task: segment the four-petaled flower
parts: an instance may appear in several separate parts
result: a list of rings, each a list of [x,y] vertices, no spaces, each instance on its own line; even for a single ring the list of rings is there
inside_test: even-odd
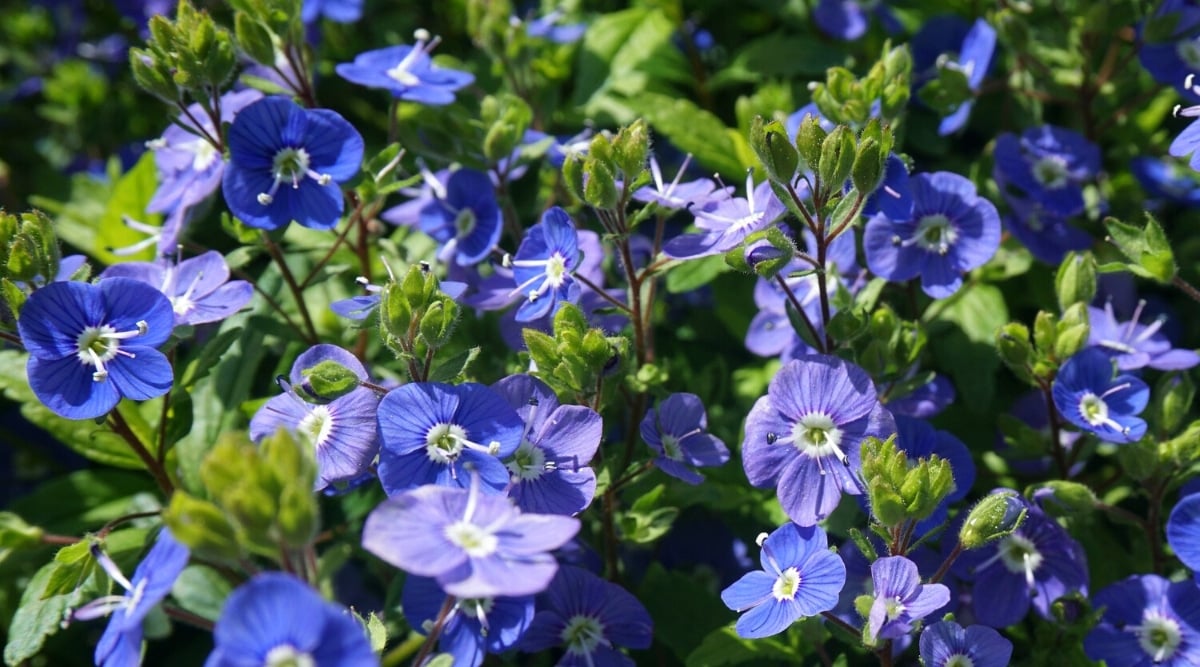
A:
[[[242,667],[248,665],[275,667],[293,666],[346,667],[379,667],[379,658],[372,649],[362,625],[341,605],[328,602],[306,584],[292,575],[278,572],[256,575],[229,595],[213,630],[214,649],[205,663],[205,667]]]
[[[878,559],[870,566],[873,585],[873,599],[868,618],[868,634],[875,639],[897,639],[911,632],[915,623],[946,605],[950,599],[949,589],[943,584],[922,584],[917,565],[912,561],[902,556],[893,556]]]
[[[142,282],[158,289],[171,301],[176,325],[195,325],[220,321],[235,313],[249,302],[253,295],[253,286],[245,280],[229,281],[230,271],[222,255],[214,250],[177,263],[163,257],[155,262],[128,262],[109,266],[100,277],[124,277]]]
[[[142,624],[147,614],[170,593],[172,587],[189,560],[190,552],[164,528],[152,548],[135,570],[132,579],[126,579],[114,562],[96,544],[92,544],[92,555],[109,577],[125,589],[124,595],[100,597],[75,611],[74,619],[89,620],[111,613],[109,623],[96,646],[94,657],[97,667],[135,667],[141,664]]]
[[[446,593],[461,598],[479,598],[532,595],[544,591],[559,568],[550,551],[563,545],[579,531],[580,523],[576,518],[554,515],[522,514],[506,496],[480,494],[478,477],[473,476],[469,489],[429,485],[388,498],[370,513],[363,528],[363,547],[385,561],[411,574],[434,578]]]
[[[534,618],[534,596],[516,597],[455,598],[445,620],[438,642],[438,649],[453,656],[455,665],[459,667],[479,667],[487,654],[500,654],[516,646]],[[426,635],[446,603],[447,595],[433,578],[409,575],[405,580],[401,598],[401,604],[405,618],[418,633]]]
[[[1012,652],[1012,643],[989,626],[973,625],[965,628],[952,621],[942,621],[927,626],[921,635],[919,643],[920,656],[925,667],[1008,667]]]
[[[474,265],[486,258],[499,240],[502,230],[502,217],[490,178],[484,173],[469,169],[459,169],[448,175],[444,183],[432,174],[423,172],[431,196],[419,210],[418,225],[420,229],[443,245],[438,254],[440,260],[448,262],[453,260],[460,266]]]
[[[1108,442],[1123,443],[1138,441],[1145,433],[1147,426],[1144,420],[1136,416],[1144,410],[1149,400],[1149,389],[1143,381],[1132,375],[1124,374],[1114,377],[1114,365],[1108,354],[1096,347],[1088,347],[1073,355],[1060,369],[1052,385],[1053,399],[1060,414],[1072,424]]]
[[[314,229],[330,229],[336,226],[344,207],[343,194],[339,185],[357,175],[362,162],[364,146],[362,137],[354,127],[336,112],[325,109],[304,109],[286,97],[273,96],[262,99],[248,106],[237,115],[228,132],[230,162],[223,175],[222,190],[231,212],[247,226],[271,230],[295,222]]]
[[[1101,620],[1084,639],[1083,648],[1089,658],[1103,661],[1110,667],[1188,667],[1200,663],[1200,598],[1192,581],[1171,582],[1156,574],[1136,575],[1111,585],[1097,593],[1093,601],[1094,607],[1105,609]]]
[[[949,172],[920,173],[910,180],[913,198],[912,219],[901,221],[892,220],[883,212],[876,214],[866,224],[863,241],[868,266],[873,273],[892,281],[904,281],[920,276],[923,291],[933,298],[945,298],[957,291],[962,283],[962,273],[982,265],[991,258],[999,246],[1001,229],[999,214],[991,202],[977,194],[974,184],[968,178]]]
[[[619,651],[618,646],[639,649],[649,648],[652,640],[653,621],[639,600],[619,586],[578,567],[564,565],[537,603],[537,613],[519,648],[527,653],[541,651],[560,646],[566,651],[555,667],[633,667],[634,661]]]
[[[568,214],[560,207],[552,207],[543,214],[540,222],[529,229],[511,262],[513,278],[518,284],[513,294],[523,294],[526,298],[517,310],[516,319],[520,322],[531,321],[555,312],[560,304],[579,301],[581,289],[573,275],[580,261],[580,254],[575,226]]]
[[[1165,315],[1148,324],[1141,324],[1139,320],[1146,302],[1141,299],[1128,322],[1121,322],[1117,319],[1111,301],[1107,301],[1103,310],[1089,306],[1089,344],[1102,350],[1116,361],[1117,368],[1122,371],[1135,370],[1146,367],[1159,370],[1184,370],[1200,364],[1200,356],[1194,350],[1174,349],[1164,333],[1159,330],[1166,321]]]
[[[767,535],[760,535],[758,542],[762,549],[760,560],[763,569],[748,573],[721,593],[722,601],[732,610],[745,613],[737,620],[736,631],[742,638],[761,638],[781,633],[798,619],[834,609],[846,579],[846,569],[842,560],[828,548],[826,533],[818,526],[800,527],[790,522]]]
[[[727,198],[694,210],[696,226],[703,230],[699,233],[681,235],[666,242],[662,250],[669,258],[682,259],[701,257],[723,253],[737,246],[751,233],[765,228],[776,220],[785,210],[783,205],[774,194],[767,180],[755,187],[752,174],[748,174],[746,184],[746,198]]]
[[[503,493],[509,485],[509,471],[501,460],[514,453],[520,444],[524,425],[515,410],[499,395],[487,386],[476,383],[453,385],[438,383],[411,383],[392,390],[381,401],[378,411],[378,426],[381,443],[378,473],[384,489],[390,495],[426,484],[434,484],[466,488],[474,475],[467,475],[468,469],[477,474],[485,493]]]
[[[30,385],[36,396],[55,413],[70,419],[90,419],[106,415],[121,399],[146,400],[166,394],[173,382],[172,368],[164,355],[155,348],[166,342],[173,329],[175,317],[170,301],[159,291],[141,282],[125,278],[106,278],[95,284],[76,282],[53,282],[33,292],[23,306],[17,323],[22,343],[30,354],[26,369]]]
[[[940,15],[932,18],[925,22],[912,40],[913,68],[919,86],[936,77],[938,68],[958,70],[966,79],[967,85],[971,93],[978,93],[993,60],[998,34],[985,20],[979,19],[970,24],[956,15]],[[973,97],[964,102],[941,120],[938,130],[939,135],[944,136],[957,132],[966,125],[975,101]]]
[[[433,106],[447,105],[454,101],[456,91],[471,84],[475,79],[471,73],[435,66],[429,55],[439,42],[437,38],[431,39],[427,31],[417,30],[415,44],[387,47],[362,53],[355,57],[354,62],[336,65],[336,73],[347,80],[360,85],[388,90],[395,98]]]
[[[1051,215],[1065,217],[1076,215],[1084,210],[1083,184],[1096,177],[1100,170],[1100,150],[1096,145],[1074,131],[1050,125],[1027,129],[1019,138],[1011,133],[1003,133],[996,139],[994,172],[997,182],[1017,188]]]
[[[822,355],[810,355],[793,360],[784,365],[771,381],[767,395],[757,400],[746,419],[743,464],[750,482],[757,487],[776,485],[780,503],[788,516],[801,526],[811,526],[827,517],[837,506],[843,493],[858,495],[862,493],[860,447],[866,436],[885,438],[896,431],[892,415],[880,404],[874,385],[864,370],[839,358]]]
[[[698,484],[705,478],[690,467],[720,466],[729,460],[729,452],[722,440],[707,432],[707,418],[703,403],[699,397],[690,393],[674,393],[662,401],[657,408],[648,410],[640,425],[641,436],[656,454],[655,465],[667,474],[690,484]]]

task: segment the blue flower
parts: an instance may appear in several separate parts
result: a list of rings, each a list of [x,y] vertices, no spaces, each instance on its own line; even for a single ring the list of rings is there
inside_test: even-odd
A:
[[[1195,97],[1195,92],[1184,83],[1188,75],[1200,72],[1200,39],[1197,35],[1197,30],[1200,26],[1200,9],[1188,0],[1164,0],[1147,20],[1138,26],[1140,46],[1138,56],[1141,63],[1157,82],[1176,87],[1184,96]],[[1166,28],[1170,28],[1170,34],[1163,34]]]
[[[961,667],[968,665],[975,667],[1008,667],[1012,652],[1012,643],[989,626],[973,625],[965,628],[952,621],[942,621],[927,626],[921,635],[919,643],[920,656],[924,667]]]
[[[873,273],[892,281],[904,281],[920,276],[923,291],[933,298],[945,298],[956,292],[962,284],[961,274],[986,263],[996,252],[1000,239],[1000,218],[994,205],[976,193],[975,185],[965,177],[948,172],[920,173],[911,179],[913,206],[911,220],[894,222],[881,212],[872,217],[866,224],[863,243],[868,266]]]
[[[526,295],[516,315],[517,321],[531,321],[547,315],[553,315],[563,303],[579,301],[580,287],[573,274],[580,260],[577,237],[574,223],[565,211],[558,207],[553,207],[544,212],[539,223],[530,227],[511,261],[514,280],[518,283],[515,292]]]
[[[1052,618],[1051,607],[1054,601],[1071,592],[1087,593],[1088,571],[1084,550],[1055,520],[1047,516],[1036,506],[1029,506],[1026,518],[1016,531],[992,545],[971,554],[978,563],[974,568],[973,607],[978,622],[996,628],[1006,627],[1023,619],[1032,605],[1043,618]]]
[[[826,533],[818,526],[802,527],[789,523],[766,535],[761,535],[758,541],[762,549],[760,560],[763,569],[750,572],[721,592],[722,601],[732,610],[745,613],[737,621],[736,632],[742,638],[762,638],[784,632],[794,621],[834,609],[846,580],[846,569],[841,559],[828,549]]]
[[[600,445],[603,433],[603,421],[598,413],[584,406],[560,405],[554,392],[542,381],[529,375],[515,375],[504,378],[492,386],[493,390],[507,401],[525,423],[520,444],[505,463],[513,480],[508,494],[522,511],[549,514],[575,515],[584,510],[591,502],[595,494],[596,478],[594,470],[588,466]]]
[[[1167,541],[1181,562],[1194,572],[1200,571],[1200,493],[1192,493],[1181,498],[1171,511],[1166,526]]]
[[[1095,607],[1105,609],[1101,621],[1084,639],[1083,648],[1088,657],[1098,661],[1102,660],[1110,667],[1188,667],[1200,663],[1200,599],[1193,581],[1171,582],[1156,574],[1128,577],[1098,592],[1093,601]]]
[[[327,601],[303,582],[290,574],[271,572],[257,575],[236,589],[227,599],[213,630],[214,649],[205,662],[205,667],[242,667],[246,665],[318,665],[322,667],[379,667],[379,657],[373,652],[363,627],[344,607]]]
[[[868,619],[868,636],[874,639],[897,639],[910,633],[916,622],[944,607],[951,600],[948,588],[941,584],[922,584],[917,565],[902,555],[877,559],[871,566],[873,586],[873,600]]]
[[[143,636],[142,623],[147,614],[170,593],[173,584],[188,562],[190,554],[187,547],[176,541],[168,530],[164,528],[152,548],[136,569],[131,580],[126,578],[109,557],[93,545],[93,556],[110,577],[125,589],[125,595],[102,597],[78,609],[73,616],[77,619],[90,620],[112,612],[109,623],[96,646],[94,657],[97,667],[135,667],[141,664],[141,648]]]
[[[107,278],[95,284],[75,282],[54,282],[34,291],[23,306],[17,323],[22,342],[30,354],[27,366],[28,380],[36,396],[56,414],[71,419],[90,419],[103,416],[115,407],[122,397],[134,400],[146,400],[166,394],[173,382],[173,371],[165,356],[157,350],[171,335],[175,318],[170,301],[159,291],[141,282],[124,278]]]
[[[443,245],[438,256],[443,261],[453,260],[460,266],[476,265],[488,256],[499,240],[502,230],[502,217],[490,178],[484,173],[469,169],[459,169],[448,175],[444,184],[431,176],[425,180],[431,189],[432,198],[419,209],[418,227]]]
[[[221,183],[225,167],[225,159],[214,145],[201,134],[218,135],[211,120],[198,103],[188,106],[188,112],[165,130],[160,138],[146,143],[154,152],[156,165],[159,175],[159,186],[145,209],[150,213],[165,213],[167,217],[159,233],[158,250],[161,255],[174,254],[184,225],[193,209],[215,192]],[[231,122],[242,109],[263,97],[258,90],[244,90],[225,94],[220,99],[221,123]],[[193,123],[192,118],[200,123],[200,129]]]
[[[285,393],[267,400],[250,421],[250,436],[256,443],[272,435],[280,428],[301,436],[313,447],[317,466],[315,489],[319,490],[333,484],[352,481],[368,471],[379,450],[376,420],[379,401],[375,391],[361,386],[331,401],[323,403],[309,402],[296,393],[306,384],[302,372],[324,361],[335,361],[353,372],[360,380],[368,380],[369,376],[360,361],[348,352],[334,345],[319,344],[299,355],[292,366],[289,385],[279,378]]]
[[[956,394],[953,384],[944,375],[935,375],[930,381],[900,396],[891,395],[885,388],[883,394],[887,397],[886,406],[893,415],[925,419],[934,417],[955,401]],[[916,371],[915,365],[904,379],[911,377]]]
[[[899,22],[883,0],[820,0],[812,13],[813,19],[821,30],[828,35],[846,41],[853,41],[865,34],[870,19],[873,14],[889,34],[900,32],[902,28]]]
[[[162,257],[156,262],[127,262],[107,267],[100,277],[124,277],[142,282],[158,289],[170,300],[175,316],[175,325],[195,325],[220,321],[235,313],[248,303],[254,294],[253,286],[245,281],[229,281],[229,268],[221,254],[215,251],[210,251],[176,264]]]
[[[478,474],[486,493],[504,493],[509,483],[509,472],[501,460],[512,455],[520,444],[524,427],[521,418],[505,399],[485,385],[474,383],[451,385],[439,383],[411,383],[393,390],[384,397],[378,408],[378,427],[381,443],[378,473],[384,489],[390,495],[427,484],[467,488],[473,476],[466,473],[471,470]]]
[[[385,561],[411,574],[434,578],[446,593],[461,598],[478,598],[531,595],[544,591],[559,568],[550,551],[563,545],[578,533],[580,522],[575,518],[554,515],[522,514],[507,497],[480,494],[478,482],[472,481],[469,489],[429,485],[387,499],[374,509],[367,518],[363,529],[363,547]]]
[[[1007,192],[1006,184],[1001,173],[996,173],[997,182],[1011,210],[1004,218],[1004,227],[1040,261],[1055,266],[1061,263],[1067,252],[1085,250],[1092,246],[1093,240],[1090,234],[1070,224],[1065,217],[1049,212],[1034,200]]]
[[[438,650],[453,656],[455,665],[462,667],[479,667],[487,654],[499,654],[514,648],[534,619],[534,598],[530,596],[516,597],[455,598],[444,623],[438,643]],[[435,622],[447,598],[435,579],[417,576],[407,576],[400,599],[405,619],[416,632],[427,635],[427,623]]]
[[[1190,156],[1189,164],[1192,169],[1200,171],[1200,142],[1200,120],[1194,120],[1173,140],[1168,150],[1169,155],[1182,158]],[[1175,109],[1175,115],[1184,117],[1195,118],[1200,117],[1200,105],[1193,105],[1182,109],[1177,105]],[[1190,92],[1192,97],[1200,97],[1200,86],[1194,85],[1195,74],[1188,74],[1185,80],[1185,88]]]
[[[649,161],[653,184],[641,187],[633,193],[633,198],[638,201],[656,204],[668,210],[674,210],[690,208],[705,209],[719,201],[728,198],[732,187],[718,187],[716,182],[709,178],[702,178],[684,183],[680,182],[691,159],[690,153],[677,172],[674,181],[664,184],[660,166],[656,158],[652,156]]]
[[[336,71],[344,79],[363,86],[388,90],[395,98],[433,106],[447,105],[454,101],[456,91],[473,83],[475,77],[471,73],[435,66],[428,54],[438,45],[439,39],[429,40],[428,32],[418,31],[416,44],[388,47],[359,54],[352,63],[337,64]]]
[[[1125,443],[1137,441],[1145,434],[1147,426],[1145,421],[1136,416],[1145,409],[1149,398],[1149,389],[1143,381],[1132,375],[1120,375],[1114,378],[1113,362],[1105,352],[1095,347],[1088,347],[1072,356],[1060,369],[1052,387],[1054,402],[1060,414],[1072,424],[1108,442]]]
[[[870,436],[884,438],[895,432],[894,419],[878,401],[874,385],[865,371],[847,361],[830,356],[812,355],[793,360],[784,365],[771,381],[767,395],[757,401],[747,417],[742,452],[743,464],[750,482],[756,487],[776,485],[780,503],[788,517],[802,526],[811,526],[824,519],[837,507],[843,493],[858,495],[863,493],[859,452],[863,440]]]
[[[230,162],[223,176],[223,193],[231,212],[248,226],[274,230],[293,221],[313,229],[329,229],[335,227],[345,206],[339,185],[359,173],[364,147],[361,135],[338,113],[324,109],[304,109],[286,97],[265,97],[243,109],[234,120],[228,132]]]
[[[1052,215],[1063,217],[1073,216],[1084,211],[1083,185],[1096,177],[1100,170],[1100,151],[1096,145],[1074,131],[1050,125],[1027,129],[1019,138],[1011,133],[1003,133],[996,139],[994,173],[997,181],[1018,188],[1022,193]]]
[[[549,41],[560,44],[569,44],[577,41],[582,38],[588,26],[582,23],[563,24],[564,12],[556,9],[539,18],[526,23],[526,34],[531,37],[543,38]]]
[[[691,468],[723,465],[729,458],[729,452],[722,440],[707,432],[707,421],[704,406],[700,398],[692,393],[672,393],[656,407],[648,410],[640,425],[640,432],[643,439],[655,453],[655,465],[665,473],[690,484],[698,484],[705,478]]]
[[[936,69],[942,67],[957,69],[963,73],[972,92],[977,93],[991,65],[995,52],[997,33],[984,19],[977,19],[972,25],[954,15],[942,15],[928,20],[912,39],[913,66],[918,86],[930,79],[936,78]],[[966,124],[974,103],[974,99],[963,102],[959,108],[941,120],[938,131],[939,135],[945,136],[957,132]]]
[[[320,15],[331,21],[341,23],[354,23],[362,18],[363,0],[303,0],[301,15],[302,22],[306,24],[314,23]]]
[[[1148,325],[1139,322],[1146,301],[1141,300],[1128,323],[1118,321],[1111,302],[1106,302],[1104,310],[1089,306],[1089,318],[1090,326],[1088,344],[1100,349],[1116,362],[1117,368],[1123,372],[1147,367],[1159,370],[1184,370],[1200,364],[1200,356],[1193,350],[1175,349],[1161,329],[1167,318],[1160,317]]]
[[[1200,206],[1200,185],[1196,172],[1182,167],[1177,161],[1143,156],[1132,158],[1130,165],[1130,170],[1140,183],[1148,198],[1160,201],[1147,203],[1147,207],[1155,206],[1161,201],[1189,207]]]
[[[555,667],[633,667],[634,661],[619,651],[619,646],[637,649],[649,648],[652,641],[653,621],[638,599],[622,588],[578,567],[563,566],[544,594],[537,599],[537,611],[532,624],[520,642],[520,650],[533,653],[556,647],[565,648],[565,653]]]

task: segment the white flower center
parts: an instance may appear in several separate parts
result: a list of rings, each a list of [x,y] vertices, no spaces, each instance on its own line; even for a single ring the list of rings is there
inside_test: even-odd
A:
[[[126,339],[144,335],[148,332],[148,323],[143,320],[136,323],[136,329],[119,333],[110,325],[88,326],[77,336],[76,343],[77,347],[76,356],[82,364],[94,366],[93,380],[99,382],[107,379],[108,372],[104,364],[119,355],[135,358],[134,354],[120,349],[120,341]]]
[[[610,645],[609,641],[604,637],[604,628],[597,618],[580,614],[572,617],[567,623],[560,636],[568,653],[578,655],[589,655],[594,652],[597,646],[602,644],[606,646]]]
[[[545,453],[542,449],[525,440],[520,445],[511,459],[507,462],[506,466],[516,481],[529,481],[538,479],[551,467],[547,465]]]
[[[426,438],[427,455],[431,461],[444,464],[453,461],[458,457],[467,441],[467,432],[459,426],[454,424],[439,424],[432,427],[428,432]]]
[[[1033,541],[1023,535],[1012,534],[1002,540],[998,550],[998,555],[1001,561],[1010,572],[1025,575],[1027,586],[1033,588],[1035,579],[1034,574],[1045,558],[1038,550]]]
[[[678,461],[682,460],[683,456],[680,444],[680,439],[668,434],[662,434],[661,439],[664,455],[671,460]]]
[[[486,557],[495,552],[498,546],[498,538],[491,534],[481,527],[464,520],[453,523],[445,528],[444,534],[447,539],[472,557]]]
[[[326,405],[315,405],[300,422],[298,430],[304,436],[310,439],[315,448],[319,449],[327,441],[331,434],[334,426],[334,418],[332,413]]]
[[[971,658],[964,654],[956,654],[949,657],[944,664],[944,667],[974,667],[974,663]]]
[[[1039,184],[1048,189],[1060,189],[1069,183],[1069,173],[1067,164],[1065,159],[1058,155],[1048,155],[1040,158],[1033,164],[1032,171],[1035,179]]]
[[[1109,421],[1109,412],[1106,402],[1100,397],[1090,392],[1086,392],[1080,400],[1079,405],[1080,412],[1084,419],[1092,426],[1101,426]]]
[[[792,600],[798,592],[802,579],[796,567],[789,567],[781,572],[772,587],[772,595],[777,601]]]
[[[1156,611],[1147,610],[1140,626],[1131,626],[1126,629],[1135,632],[1138,638],[1139,644],[1146,654],[1150,656],[1155,663],[1159,663],[1173,656],[1182,642],[1182,636],[1181,629],[1177,621]]]
[[[294,189],[298,189],[301,182],[304,178],[311,178],[322,186],[328,185],[332,180],[332,175],[318,173],[311,168],[311,157],[304,147],[297,148],[287,147],[279,150],[273,158],[272,168],[273,182],[269,191],[257,194],[257,199],[260,205],[267,206],[273,203],[275,195],[282,182],[289,181]]]
[[[271,649],[264,658],[264,667],[316,667],[316,662],[310,654],[303,652],[288,644],[281,644]]]
[[[918,223],[914,238],[915,244],[925,250],[943,255],[947,254],[950,248],[956,242],[958,233],[947,216],[940,214],[934,214],[923,217]]]
[[[187,145],[188,150],[193,153],[192,169],[197,172],[201,172],[209,168],[218,158],[219,154],[213,145],[205,139],[198,139],[191,142]]]
[[[884,600],[885,611],[887,620],[893,620],[900,617],[907,609],[898,596]]]
[[[410,87],[420,85],[421,79],[409,71],[424,52],[424,44],[419,40],[400,62],[386,72],[388,76],[402,85]]]

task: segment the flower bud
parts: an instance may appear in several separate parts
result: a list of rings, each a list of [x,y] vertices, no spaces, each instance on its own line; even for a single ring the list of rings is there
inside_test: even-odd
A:
[[[1060,265],[1056,275],[1055,287],[1060,310],[1064,310],[1077,303],[1090,303],[1096,292],[1096,261],[1090,252],[1078,253],[1071,252]]]
[[[840,190],[850,174],[855,157],[856,142],[853,133],[846,126],[839,126],[822,141],[820,162],[818,173],[822,186],[828,191]]]
[[[798,167],[799,157],[795,148],[789,140],[785,129],[777,120],[766,124],[761,116],[756,116],[752,122],[751,133],[751,144],[768,175],[771,179],[782,182],[790,182]]]
[[[984,498],[972,508],[960,530],[959,543],[966,549],[977,549],[1014,532],[1022,523],[1027,513],[1027,508],[1024,502],[1015,491],[1005,489]]]

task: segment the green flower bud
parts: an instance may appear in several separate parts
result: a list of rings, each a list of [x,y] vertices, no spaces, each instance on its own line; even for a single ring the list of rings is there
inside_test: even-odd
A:
[[[572,153],[567,155],[564,161],[562,169],[565,184],[570,193],[580,201],[585,201],[584,189],[583,160],[577,155]]]
[[[1042,499],[1041,505],[1047,510],[1060,515],[1073,515],[1090,513],[1095,508],[1098,501],[1095,495],[1089,487],[1081,483],[1063,480],[1051,480],[1041,485],[1032,493],[1032,497]]]
[[[352,371],[334,360],[324,360],[316,365],[301,371],[301,375],[308,380],[306,390],[311,388],[311,393],[323,401],[330,401],[349,393],[359,386],[359,377]]]
[[[883,153],[879,142],[871,137],[860,142],[854,161],[851,173],[851,180],[854,188],[860,192],[870,193],[875,191],[882,182],[884,175],[887,155]]]
[[[1152,395],[1155,397],[1153,413],[1161,431],[1165,433],[1174,433],[1179,427],[1193,404],[1195,396],[1195,386],[1187,371],[1162,375]]]
[[[1055,348],[1058,332],[1057,318],[1052,314],[1046,311],[1039,311],[1035,318],[1034,324],[1033,337],[1034,344],[1037,350],[1044,354],[1051,354]]]
[[[1087,345],[1090,328],[1087,303],[1083,302],[1078,302],[1066,309],[1057,325],[1057,336],[1054,347],[1054,356],[1060,360],[1066,360]]]
[[[459,305],[452,299],[445,297],[430,306],[422,318],[420,324],[420,334],[427,345],[436,349],[444,346],[449,342],[459,318]]]
[[[810,171],[816,172],[819,168],[823,143],[827,136],[826,131],[822,128],[818,116],[809,114],[803,118],[797,133],[796,146],[799,156]]]
[[[829,192],[840,191],[850,174],[855,157],[856,142],[853,133],[846,126],[839,126],[826,137],[822,144],[820,162],[818,173],[822,186]]]
[[[620,170],[626,184],[632,184],[645,172],[650,140],[648,128],[644,119],[638,118],[634,123],[621,129],[612,144],[613,148],[613,161]]]
[[[1060,310],[1064,310],[1077,303],[1090,303],[1097,289],[1096,278],[1097,269],[1095,260],[1090,252],[1078,253],[1073,252],[1068,254],[1060,265],[1056,275],[1056,293]]]
[[[177,490],[172,495],[170,503],[163,513],[163,520],[175,538],[190,549],[195,555],[229,561],[237,560],[241,553],[235,529],[222,509],[211,502],[193,497],[181,490]]]
[[[752,120],[751,133],[751,145],[770,178],[777,181],[790,182],[796,172],[799,162],[799,157],[795,148],[791,143],[784,127],[779,121],[764,122],[762,116],[757,116]]]
[[[607,209],[612,209],[616,207],[619,201],[619,194],[615,186],[615,175],[604,162],[589,156],[584,163],[584,170],[585,182],[583,192],[585,202],[594,208]]]
[[[275,49],[271,34],[265,26],[244,13],[238,12],[234,18],[235,34],[239,47],[253,60],[259,63],[270,65],[274,63],[275,57]]]
[[[988,496],[977,503],[970,511],[960,530],[959,541],[964,549],[977,549],[1014,532],[1022,523],[1027,513],[1026,506],[1015,491],[1004,490]]]
[[[1001,327],[997,334],[996,339],[997,349],[1002,361],[1022,380],[1028,382],[1032,381],[1029,365],[1033,356],[1033,348],[1030,342],[1028,328],[1023,324],[1016,322],[1011,322]]]

